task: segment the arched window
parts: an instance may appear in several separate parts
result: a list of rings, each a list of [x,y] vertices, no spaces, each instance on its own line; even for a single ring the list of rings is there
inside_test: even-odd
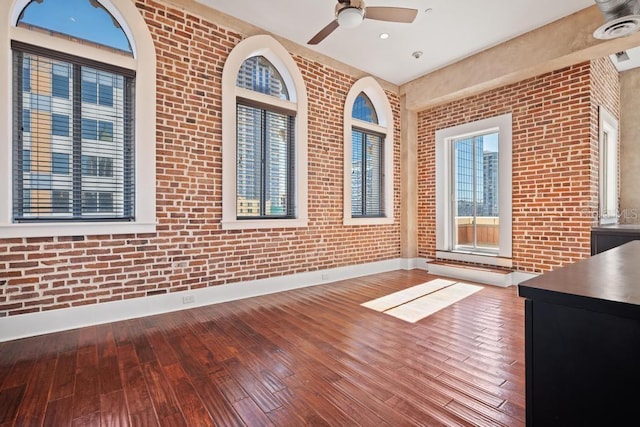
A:
[[[287,87],[278,70],[263,56],[253,56],[243,61],[238,73],[236,86],[242,88],[253,91],[258,92],[284,100],[290,100]]]
[[[62,37],[69,36],[79,40],[91,42],[97,45],[109,47],[125,52],[131,53],[131,45],[128,38],[124,32],[121,25],[99,1],[93,0],[31,0],[19,14],[17,25],[27,28],[49,32]]]
[[[151,38],[135,6],[126,0],[18,0],[0,6],[0,16],[9,16],[12,27],[0,35],[0,64],[4,59],[12,61],[11,76],[4,76],[0,70],[0,84],[8,84],[11,102],[0,109],[9,108],[12,119],[8,143],[0,142],[0,151],[9,153],[10,164],[2,173],[8,186],[0,184],[0,199],[9,201],[10,210],[0,213],[0,236],[44,236],[140,232],[155,230],[155,166],[141,163],[140,158],[155,158],[155,85],[152,79],[137,79],[141,73],[155,75],[155,54]]]
[[[236,46],[227,59],[223,74],[223,228],[231,229],[252,228],[269,228],[306,225],[307,218],[306,185],[306,92],[300,72],[288,53],[270,36],[256,36],[245,40]]]
[[[355,83],[347,96],[345,107],[344,130],[345,162],[344,220],[345,224],[384,224],[393,222],[393,116],[386,94],[376,81],[369,76]]]
[[[362,91],[357,97],[353,104],[352,113],[352,118],[371,123],[378,124],[378,119],[377,114],[373,105],[371,101],[367,95]]]

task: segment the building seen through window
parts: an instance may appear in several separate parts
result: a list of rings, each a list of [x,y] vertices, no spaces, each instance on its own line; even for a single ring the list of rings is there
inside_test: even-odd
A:
[[[454,169],[455,205],[455,225],[454,229],[456,246],[460,248],[487,249],[497,249],[499,241],[499,204],[498,198],[499,190],[498,181],[499,171],[498,133],[491,133],[460,138],[452,140],[455,165]]]
[[[294,216],[293,190],[294,184],[294,136],[295,114],[273,105],[239,97],[237,101],[236,118],[237,157],[236,180],[236,211],[238,219],[248,218],[290,218]],[[255,56],[245,60],[239,70],[237,80],[237,87],[261,93],[282,100],[290,100],[285,83],[275,67],[263,56]]]
[[[14,128],[14,158],[13,175],[14,181],[13,216],[15,221],[85,219],[101,218],[118,219],[132,219],[134,210],[133,107],[134,72],[107,65],[20,43],[13,43],[13,65]],[[123,32],[106,10],[95,0],[44,0],[30,2],[22,12],[18,25],[42,28],[119,49],[131,50]],[[56,21],[58,16],[66,16],[68,23],[61,24]],[[87,21],[100,26],[87,28]],[[68,20],[69,16],[77,16],[76,21]]]
[[[352,134],[351,204],[352,217],[379,217],[384,216],[384,145],[385,135],[359,126],[353,125]],[[378,124],[378,119],[376,111],[370,99],[362,91],[354,101],[352,112],[352,118],[374,124]]]

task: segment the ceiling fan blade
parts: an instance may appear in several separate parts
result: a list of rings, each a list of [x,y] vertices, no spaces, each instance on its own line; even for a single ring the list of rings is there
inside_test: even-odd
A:
[[[418,11],[415,9],[392,7],[365,7],[365,18],[369,19],[392,22],[407,23],[412,23],[416,17]]]
[[[306,44],[316,45],[322,41],[336,29],[340,26],[336,18],[326,26],[312,38]]]

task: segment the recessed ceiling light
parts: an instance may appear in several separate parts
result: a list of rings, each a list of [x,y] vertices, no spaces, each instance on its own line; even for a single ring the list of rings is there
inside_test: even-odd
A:
[[[416,51],[412,53],[412,55],[415,59],[419,59],[423,54],[423,52],[421,51]]]
[[[384,40],[389,38],[391,36],[387,33],[381,33],[379,36],[380,39]]]
[[[432,8],[428,8],[424,10],[425,14],[428,14],[434,11],[433,10]]]

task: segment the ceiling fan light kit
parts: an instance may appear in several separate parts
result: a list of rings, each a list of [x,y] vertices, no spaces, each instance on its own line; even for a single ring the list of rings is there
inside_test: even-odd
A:
[[[354,28],[361,24],[364,19],[364,10],[353,7],[349,7],[342,9],[338,12],[337,19],[340,27],[349,28]]]
[[[394,7],[366,7],[363,0],[338,0],[335,10],[335,19],[318,32],[315,36],[310,39],[307,43],[314,46],[323,40],[339,27],[348,28],[354,28],[361,24],[364,19],[401,23],[412,23],[417,15],[418,10],[414,9]]]

